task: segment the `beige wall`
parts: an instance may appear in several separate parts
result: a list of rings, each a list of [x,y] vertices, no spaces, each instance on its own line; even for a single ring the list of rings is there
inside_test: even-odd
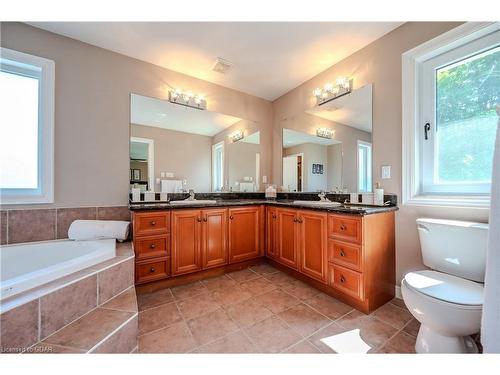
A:
[[[160,178],[162,172],[167,172],[174,173],[173,179],[180,180],[186,180],[185,189],[193,189],[197,192],[211,192],[211,165],[212,137],[187,133],[154,127],[131,124],[130,128],[131,136],[152,139],[154,140],[154,162],[155,178]],[[159,192],[161,189],[160,184],[155,183],[154,190]]]
[[[129,177],[129,96],[131,92],[167,100],[169,87],[178,87],[206,95],[208,110],[251,120],[258,122],[261,128],[261,137],[271,145],[272,103],[262,99],[169,70],[20,23],[5,23],[1,23],[1,46],[54,60],[56,73],[55,96],[55,204],[21,207],[60,207],[114,205],[125,205],[128,201]],[[270,176],[271,172],[270,158],[268,154],[262,161],[264,173]]]
[[[381,181],[386,191],[398,194],[398,199],[401,200],[402,131],[401,126],[402,110],[401,57],[402,53],[455,27],[461,23],[438,22],[434,23],[429,22],[421,23],[410,22],[403,25],[350,56],[281,97],[274,102],[273,159],[273,180],[278,183],[281,179],[281,124],[284,119],[295,115],[314,105],[314,99],[310,92],[316,87],[320,87],[340,76],[351,76],[354,81],[354,89],[373,82],[373,181],[380,180],[381,165],[392,165],[391,179]],[[397,279],[401,279],[405,272],[423,267],[415,223],[415,219],[422,216],[487,221],[488,210],[438,207],[433,208],[421,207],[401,206],[396,215],[396,245]]]

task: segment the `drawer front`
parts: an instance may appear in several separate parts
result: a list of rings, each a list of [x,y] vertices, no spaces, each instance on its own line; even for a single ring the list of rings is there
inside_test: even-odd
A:
[[[342,216],[338,215],[329,215],[328,224],[328,232],[329,236],[346,241],[358,243],[361,243],[362,235],[362,230],[361,226],[362,218]]]
[[[334,265],[329,265],[330,281],[330,285],[336,289],[350,296],[363,300],[363,275],[355,271],[340,266]]]
[[[164,234],[170,232],[170,212],[153,212],[149,213],[136,213],[134,219],[134,232],[135,236],[140,236],[158,234]]]
[[[166,278],[170,276],[170,257],[148,262],[140,263],[136,264],[136,283],[138,284]]]
[[[362,249],[361,245],[359,245],[328,239],[328,261],[342,266],[350,268],[357,271],[362,271],[362,263],[361,259],[362,253]]]
[[[137,260],[170,256],[170,235],[163,235],[161,236],[138,237],[134,240],[134,248]]]

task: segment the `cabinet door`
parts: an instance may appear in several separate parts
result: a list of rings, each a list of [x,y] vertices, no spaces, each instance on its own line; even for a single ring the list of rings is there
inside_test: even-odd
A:
[[[307,210],[300,210],[298,213],[298,225],[299,239],[298,244],[300,256],[300,272],[305,274],[322,282],[327,282],[327,264],[328,260],[327,255],[327,214]]]
[[[181,210],[172,212],[172,253],[171,257],[172,265],[172,274],[177,275],[197,271],[202,269],[201,245],[201,226],[202,219],[200,210]]]
[[[267,207],[266,216],[266,256],[273,258],[278,258],[278,220],[277,211],[275,207]]]
[[[229,220],[229,262],[233,263],[255,258],[260,256],[261,226],[261,208],[258,206],[250,206],[252,207],[234,208],[228,208]]]
[[[283,209],[277,209],[278,231],[278,246],[279,256],[278,260],[282,263],[292,268],[296,269],[298,268],[297,239],[297,232],[296,228],[297,224],[297,210]]]
[[[228,228],[227,209],[210,209],[202,211],[202,218],[203,222],[202,229],[202,249],[203,269],[226,264],[228,259],[227,242],[227,230]]]

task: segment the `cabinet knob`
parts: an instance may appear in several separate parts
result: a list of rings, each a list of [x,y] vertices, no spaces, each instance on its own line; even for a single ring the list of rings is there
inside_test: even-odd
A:
[[[346,228],[347,227],[343,224],[341,224],[340,229],[342,231],[344,231]]]
[[[234,216],[232,215],[228,218],[231,220],[235,219],[234,218]]]
[[[343,257],[345,256],[345,254],[343,250],[344,249],[340,249],[340,256]]]
[[[151,249],[154,249],[156,246],[153,242],[150,246]]]
[[[303,219],[302,218],[298,218],[298,223],[302,223],[303,221]]]
[[[206,222],[207,222],[207,217],[203,218],[203,221]]]
[[[149,223],[153,226],[157,225],[156,224],[156,221],[152,221]]]
[[[276,219],[276,215],[274,213],[272,216],[273,219]]]
[[[341,283],[344,283],[345,281],[345,279],[343,275],[341,275],[340,280]]]
[[[198,217],[197,220],[199,222],[201,222],[202,221],[201,217]]]
[[[151,267],[149,272],[152,273],[154,273],[156,271],[154,267]]]
[[[294,222],[298,222],[297,218],[295,216],[293,220]]]

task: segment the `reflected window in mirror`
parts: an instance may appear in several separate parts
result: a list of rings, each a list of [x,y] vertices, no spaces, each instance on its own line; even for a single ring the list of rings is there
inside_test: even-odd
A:
[[[212,147],[212,190],[215,192],[219,192],[223,191],[224,181],[224,141],[216,143]]]
[[[358,192],[372,192],[372,147],[371,143],[366,142],[358,140]]]

